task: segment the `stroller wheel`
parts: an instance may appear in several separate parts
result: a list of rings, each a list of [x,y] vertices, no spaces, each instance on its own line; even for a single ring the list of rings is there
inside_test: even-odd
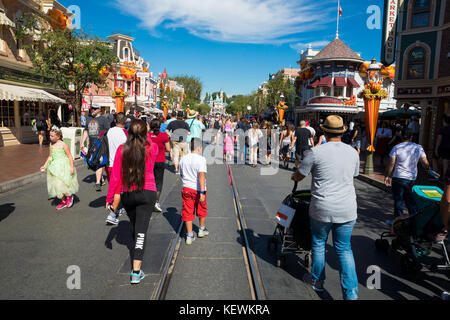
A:
[[[391,246],[394,251],[398,251],[400,248],[400,244],[399,244],[397,239],[394,238],[391,242]]]
[[[416,280],[418,278],[419,272],[422,268],[422,265],[418,262],[413,260],[409,257],[407,255],[403,255],[401,258],[401,268],[402,272],[409,276],[412,280]]]
[[[389,246],[389,242],[385,239],[376,239],[375,242],[375,246],[378,251],[386,252],[388,250]]]
[[[312,261],[311,257],[311,253],[307,253],[305,256],[304,261],[304,263],[305,261],[304,266],[309,269],[311,266],[312,262],[311,259]]]

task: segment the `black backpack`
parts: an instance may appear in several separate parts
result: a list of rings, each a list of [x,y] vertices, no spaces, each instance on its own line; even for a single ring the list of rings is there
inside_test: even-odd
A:
[[[98,170],[100,168],[109,166],[109,151],[108,140],[105,131],[102,131],[98,138],[94,138],[90,140],[90,142],[87,154],[85,158],[85,163],[87,164],[88,168],[94,171]]]
[[[216,120],[214,123],[213,127],[215,128],[213,129],[220,129],[220,125],[219,121]]]
[[[354,130],[350,130],[348,129],[344,134],[342,138],[342,142],[347,143],[345,144],[350,144],[351,142],[351,140],[354,134]]]

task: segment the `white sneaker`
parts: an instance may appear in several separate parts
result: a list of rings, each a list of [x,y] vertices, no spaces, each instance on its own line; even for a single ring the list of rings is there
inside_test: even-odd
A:
[[[199,229],[198,236],[198,238],[202,238],[208,235],[209,235],[209,232],[206,227],[204,230]]]
[[[187,245],[191,245],[193,242],[194,240],[195,242],[195,236],[192,236],[192,237],[188,235],[186,237],[186,243]]]
[[[159,202],[156,202],[154,208],[156,212],[162,212],[162,209]]]

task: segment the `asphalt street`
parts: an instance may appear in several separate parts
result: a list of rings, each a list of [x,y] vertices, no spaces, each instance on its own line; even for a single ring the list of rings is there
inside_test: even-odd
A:
[[[153,214],[148,233],[149,237],[144,258],[143,269],[147,276],[139,286],[129,285],[131,238],[129,221],[125,214],[118,226],[106,226],[105,202],[106,187],[100,192],[94,192],[92,172],[82,167],[78,172],[80,187],[74,207],[56,212],[56,200],[48,199],[45,181],[37,183],[0,195],[0,299],[150,299],[157,287],[180,223],[181,201],[181,185],[179,176],[166,169],[164,188],[161,199],[163,213]],[[200,299],[251,299],[251,295],[232,195],[225,165],[209,165],[207,177],[209,215],[206,222],[211,235],[203,239],[198,239],[189,247],[182,242],[165,299],[195,300]],[[255,255],[266,299],[281,300],[299,300],[342,299],[339,281],[339,267],[330,239],[327,246],[327,256],[325,293],[318,295],[301,281],[306,270],[303,266],[303,257],[288,256],[286,269],[277,267],[274,253],[267,250],[267,241],[272,236],[276,223],[274,218],[281,201],[292,190],[291,171],[280,168],[274,175],[261,174],[260,167],[255,169],[245,165],[231,165],[240,201],[244,214],[252,250]],[[424,268],[420,278],[413,281],[400,271],[400,256],[390,250],[386,253],[375,251],[374,240],[389,227],[383,222],[392,216],[393,204],[391,195],[358,180],[354,180],[358,196],[358,220],[353,234],[352,243],[358,275],[360,299],[426,300],[440,296],[441,292],[450,290],[450,281],[444,274],[431,272]],[[381,271],[380,289],[367,289],[367,281],[372,273],[367,271],[369,266],[378,266]],[[69,289],[67,285],[71,280],[73,265],[80,270],[80,289]],[[427,262],[440,261],[440,252],[437,247]],[[299,185],[299,189],[309,189],[310,177]]]

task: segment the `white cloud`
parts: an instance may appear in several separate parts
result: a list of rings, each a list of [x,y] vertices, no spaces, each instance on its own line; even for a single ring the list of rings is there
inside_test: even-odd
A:
[[[183,28],[193,35],[210,40],[227,42],[280,44],[298,41],[298,34],[320,29],[327,25],[333,18],[334,6],[328,5],[329,1],[281,0],[136,0],[132,1],[126,0],[115,0],[116,6],[126,13],[140,19],[141,25],[157,36],[159,28],[173,29]]]
[[[304,50],[309,46],[307,45],[311,45],[313,49],[321,49],[323,48],[331,42],[331,40],[320,40],[318,41],[306,42],[302,42],[290,44],[290,47],[298,52],[300,52],[300,50]]]

